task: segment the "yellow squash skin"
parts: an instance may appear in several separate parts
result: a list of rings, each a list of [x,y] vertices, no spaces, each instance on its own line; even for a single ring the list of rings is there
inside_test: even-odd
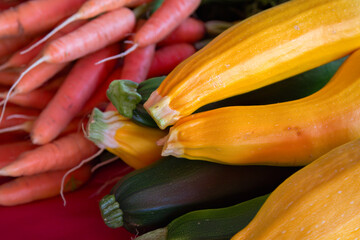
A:
[[[297,172],[284,181],[268,198],[253,220],[242,230],[230,240],[303,240],[307,239],[312,240],[352,240],[359,239],[360,235],[360,139],[358,139],[340,146],[329,152]]]
[[[212,102],[250,91],[273,83],[321,65],[346,55],[360,47],[360,0],[293,0],[262,12],[239,23],[222,33],[209,44],[176,67],[150,97],[144,106],[157,123],[161,130],[173,124],[179,119],[192,113],[200,107]]]
[[[303,165],[307,164],[319,157],[333,148],[360,136],[360,49],[352,54],[344,63],[326,86],[314,94],[298,100],[268,105],[227,107],[194,114],[183,118],[170,128],[169,134],[161,141],[164,145],[162,155],[171,155],[193,159],[199,159],[229,164]]]
[[[137,169],[147,166],[161,158],[161,147],[156,144],[157,141],[166,135],[166,132],[159,129],[142,126],[135,123],[128,118],[124,117],[115,111],[102,112],[98,109],[95,108],[89,121],[88,125],[87,134],[88,138],[96,144],[100,148],[105,149],[119,157],[123,161],[130,166]]]

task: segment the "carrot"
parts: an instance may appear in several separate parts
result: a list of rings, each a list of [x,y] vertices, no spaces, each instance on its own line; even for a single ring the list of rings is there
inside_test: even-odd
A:
[[[124,57],[122,72],[120,79],[125,79],[133,81],[139,83],[145,80],[147,76],[150,66],[154,56],[155,48],[155,44],[150,44],[150,45],[143,47],[138,48]],[[137,24],[137,29],[139,29],[145,24],[145,20],[139,20]]]
[[[13,206],[27,203],[56,196],[58,196],[60,192],[62,178],[67,170],[60,170],[58,171],[54,171],[38,174],[37,175],[20,177],[0,185],[0,205],[7,206]],[[91,176],[91,168],[89,165],[85,165],[67,177],[65,187],[65,192],[73,191],[81,186],[89,180]]]
[[[126,51],[119,54],[100,61],[99,63],[118,58],[125,56],[139,47],[143,47],[160,42],[177,27],[197,9],[201,2],[201,0],[165,0],[163,3],[137,32],[134,36],[133,46],[126,50]]]
[[[0,15],[0,38],[9,37],[16,37],[20,36],[38,34],[51,28],[58,22],[64,18],[74,13],[81,5],[86,0],[35,0],[31,1],[25,2],[13,8],[3,11]]]
[[[110,84],[113,80],[120,79],[121,77],[122,67],[119,67],[114,70],[110,75],[99,87],[96,91],[86,103],[79,114],[77,115],[84,116],[90,114],[92,110],[96,107],[101,109],[105,108],[109,101],[106,94]],[[104,107],[99,107],[102,106]]]
[[[0,66],[0,71],[8,68],[15,67],[20,67],[24,66],[29,63],[30,63],[32,59],[36,57],[40,52],[42,48],[43,44],[38,46],[25,54],[21,54],[22,51],[26,49],[39,39],[41,38],[39,37],[38,37],[29,44],[23,48],[12,54],[12,55],[5,63]]]
[[[205,35],[205,24],[203,21],[190,17],[185,20],[172,32],[168,35],[161,41],[157,45],[160,46],[178,43],[194,43],[202,39]]]
[[[28,108],[11,105],[6,110],[4,114],[4,119],[0,124],[0,129],[15,126],[21,124],[26,121],[30,119],[35,119],[40,113],[39,109]]]
[[[7,39],[1,39],[0,42],[0,57],[3,57],[13,53],[13,52],[18,50],[23,47],[27,44],[32,41],[33,37],[31,36],[24,36],[26,37],[22,37],[11,39],[13,38]]]
[[[79,20],[84,19],[88,19],[93,18],[103,13],[114,10],[121,7],[132,7],[143,4],[152,0],[89,0],[83,4],[77,12],[68,18],[55,28],[49,33],[39,41],[31,47],[34,47],[48,40],[51,36],[64,27],[70,23]]]
[[[0,169],[0,175],[5,176],[11,176],[15,177],[20,176],[25,176],[37,174],[49,171],[69,169],[75,166],[85,159],[95,154],[98,150],[97,146],[87,139],[82,132],[77,133],[72,133],[62,137],[50,143],[45,144],[22,154],[13,162]]]
[[[102,81],[107,78],[109,73],[114,67],[116,62],[114,61],[104,64],[94,65],[98,60],[110,55],[119,50],[119,46],[115,44],[87,56],[77,61],[64,82],[47,106],[41,113],[35,122],[31,134],[31,138],[34,144],[44,144],[49,142],[56,138],[58,135],[66,126],[80,111]]]
[[[159,48],[156,52],[149,71],[147,78],[159,76],[166,75],[172,71],[178,64],[190,56],[195,53],[196,50],[193,45],[186,43],[179,43],[177,44],[169,45]]]
[[[18,70],[5,70],[0,72],[0,84],[6,86],[11,86],[16,80],[19,77],[20,73]]]
[[[19,106],[28,107],[39,109],[41,109],[45,108],[48,103],[53,97],[54,96],[56,91],[54,90],[49,90],[45,88],[38,88],[28,93],[18,94],[14,95],[10,97],[9,102],[15,104]],[[5,98],[7,94],[6,92],[2,92],[1,94],[0,92],[0,98]]]
[[[10,143],[2,144],[0,146],[0,156],[1,154],[0,163],[0,168],[1,168],[9,164],[15,160],[19,155],[27,151],[29,151],[36,148],[38,146],[33,144],[30,140],[22,140],[14,142]]]
[[[8,99],[12,93],[12,92],[26,74],[37,66],[43,63],[65,63],[79,58],[103,48],[124,38],[126,34],[131,32],[135,24],[135,17],[132,11],[126,8],[122,8],[103,15],[93,20],[72,32],[60,38],[50,42],[44,49],[42,56],[24,71],[12,86],[8,92],[7,96],[5,99],[0,117],[0,122],[2,121],[3,115]]]

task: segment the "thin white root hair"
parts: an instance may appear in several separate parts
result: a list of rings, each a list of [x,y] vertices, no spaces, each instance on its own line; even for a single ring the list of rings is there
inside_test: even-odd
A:
[[[95,165],[91,170],[91,172],[93,172],[101,167],[111,163],[120,158],[118,157],[115,157],[111,158],[107,160]]]
[[[97,65],[105,62],[108,61],[124,57],[125,56],[134,51],[138,46],[138,45],[136,42],[134,45],[125,51],[119,54],[106,58],[95,63],[95,65]]]
[[[34,120],[37,118],[34,116],[30,116],[22,114],[13,114],[6,117],[7,120],[14,119],[23,119],[30,120]]]
[[[21,130],[26,131],[27,127],[28,127],[28,123],[26,121],[25,123],[14,126],[1,129],[0,130],[0,134],[4,133],[17,131]]]
[[[57,32],[61,29],[63,28],[70,23],[78,19],[78,15],[76,14],[73,15],[60,24],[47,34],[41,39],[32,45],[28,48],[20,52],[20,54],[24,54],[32,50],[49,39],[51,37]]]
[[[15,88],[24,76],[31,70],[42,63],[46,61],[46,58],[44,57],[42,57],[39,59],[24,71],[23,71],[19,77],[14,83],[8,91],[3,103],[3,106],[0,117],[0,124],[2,120],[3,119],[7,103],[13,92]]]
[[[63,201],[64,205],[65,207],[66,205],[66,200],[64,194],[64,190],[65,180],[68,175],[73,172],[80,168],[85,164],[89,162],[101,154],[101,153],[106,149],[103,148],[99,149],[100,150],[88,158],[82,161],[76,166],[68,170],[64,175],[61,182],[60,193],[60,195]]]

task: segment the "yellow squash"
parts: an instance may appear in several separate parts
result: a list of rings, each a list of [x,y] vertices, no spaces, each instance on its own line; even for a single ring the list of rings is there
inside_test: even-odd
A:
[[[171,72],[156,91],[154,91],[144,106],[157,123],[159,127],[163,129],[172,124],[182,117],[191,114],[200,107],[212,102],[254,90],[332,61],[346,55],[360,47],[360,0],[293,0],[262,12],[239,23],[222,33],[204,48],[183,62]]]
[[[159,129],[152,128],[139,125],[131,121],[131,119],[124,117],[115,111],[102,112],[96,108],[93,111],[88,124],[87,133],[88,138],[96,144],[100,148],[106,149],[117,156],[130,166],[136,169],[142,168],[156,161],[161,158],[161,147],[156,144],[156,141],[165,136],[166,132]]]
[[[231,240],[303,240],[307,239],[312,240],[355,240],[360,238],[360,138],[351,142],[347,143],[331,151],[300,170],[291,176],[275,189],[266,201],[252,221],[242,230],[234,236]]]
[[[258,164],[281,165],[305,165],[337,146],[354,139],[360,137],[360,49],[352,54],[341,66],[327,85],[317,92],[307,97],[292,101],[268,105],[227,107],[194,114],[181,119],[171,127],[168,136],[160,141],[164,144],[162,155],[171,155],[193,159],[199,159],[230,164]]]

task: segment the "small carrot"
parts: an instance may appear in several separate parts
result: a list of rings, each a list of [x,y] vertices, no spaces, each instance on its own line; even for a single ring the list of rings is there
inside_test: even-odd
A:
[[[178,64],[195,53],[196,50],[193,45],[186,43],[180,43],[176,44],[160,47],[156,52],[149,71],[147,78],[159,76],[166,75],[172,71]]]
[[[163,40],[158,43],[158,46],[173,44],[178,43],[194,43],[202,39],[205,35],[206,30],[205,29],[205,24],[203,21],[190,17],[185,20],[172,32],[163,39]]]
[[[24,36],[26,37],[21,37],[17,38],[1,39],[0,42],[0,57],[3,57],[13,53],[14,52],[25,46],[30,42],[32,41],[33,37],[31,36]]]
[[[84,56],[103,48],[124,38],[126,34],[131,32],[135,24],[135,17],[132,11],[126,8],[122,8],[103,15],[93,20],[70,33],[51,42],[43,49],[42,56],[24,71],[9,90],[4,102],[2,111],[0,117],[0,122],[2,121],[4,112],[8,99],[14,90],[15,88],[26,74],[33,69],[43,63],[52,63],[54,64],[59,63],[63,64]]]
[[[126,50],[126,51],[119,54],[100,61],[99,63],[118,58],[125,56],[139,47],[143,47],[160,42],[177,27],[197,9],[201,2],[201,0],[165,0],[162,4],[138,31],[135,33],[133,41],[133,46]]]
[[[94,65],[98,60],[104,57],[109,56],[119,50],[118,44],[115,44],[84,57],[77,61],[64,82],[58,90],[56,94],[41,113],[35,122],[31,134],[31,138],[34,144],[42,144],[47,143],[55,139],[58,135],[66,126],[81,110],[87,101],[95,91],[102,81],[108,77],[108,75],[114,67],[116,62],[114,61],[104,64]]]
[[[20,71],[16,70],[2,70],[4,71],[0,71],[0,84],[6,86],[11,86],[16,80],[19,76],[20,75]]]
[[[0,144],[0,156],[1,154],[0,163],[0,168],[1,168],[9,164],[15,160],[19,155],[27,151],[29,151],[36,148],[38,146],[33,144],[30,140],[20,140],[22,141],[11,142],[13,143]]]
[[[133,81],[139,83],[146,80],[147,75],[152,61],[154,56],[155,50],[155,44],[150,44],[150,45],[143,47],[138,48],[124,57],[122,72],[120,79],[125,79]],[[145,21],[139,20],[137,24],[137,29],[140,29],[145,23]]]
[[[101,104],[105,108],[109,101],[106,94],[110,84],[113,80],[120,79],[121,79],[121,77],[122,67],[119,67],[114,70],[106,80],[100,85],[96,91],[86,103],[79,114],[77,115],[84,116],[90,114],[95,107],[99,108]]]
[[[58,22],[64,18],[74,13],[81,5],[86,0],[35,0],[31,1],[25,2],[13,8],[1,12],[0,17],[0,38],[9,37],[16,37],[20,36],[38,34],[51,28]]]
[[[6,128],[18,125],[30,119],[34,119],[40,114],[40,110],[36,109],[30,108],[21,107],[13,105],[9,105],[4,114],[4,119],[0,124],[0,129]]]
[[[13,162],[0,169],[0,175],[5,176],[11,176],[15,177],[20,176],[27,176],[41,173],[49,171],[69,169],[75,166],[85,159],[96,153],[99,149],[91,141],[86,138],[82,132],[77,133],[72,133],[62,137],[50,143],[38,147],[30,151],[28,151],[22,154]]]
[[[37,175],[20,177],[0,185],[0,205],[5,206],[13,206],[27,203],[60,195],[61,182],[63,177],[67,170],[60,170],[58,171],[54,171],[38,174]],[[73,191],[77,189],[84,184],[90,179],[91,175],[91,168],[89,165],[85,165],[70,174],[66,179],[64,188],[65,192]]]
[[[0,71],[8,68],[17,67],[21,67],[26,65],[31,62],[31,60],[35,58],[40,52],[43,46],[43,44],[38,46],[25,54],[21,54],[22,51],[26,49],[39,39],[41,38],[39,37],[38,37],[29,44],[21,49],[12,54],[10,58],[3,64],[0,67]]]
[[[53,97],[54,96],[56,91],[54,90],[49,90],[45,88],[39,88],[30,92],[21,94],[17,94],[10,97],[9,102],[18,105],[18,106],[35,108],[37,109],[41,109],[45,108],[48,103]],[[0,92],[0,98],[5,98],[7,93],[6,92],[2,92],[1,94]]]
[[[121,7],[132,7],[140,5],[147,2],[149,2],[152,0],[89,0],[83,4],[77,12],[64,21],[50,32],[38,42],[32,46],[32,48],[48,40],[51,36],[64,27],[69,24],[75,21],[79,20],[90,19],[95,17],[103,13],[114,10]]]

